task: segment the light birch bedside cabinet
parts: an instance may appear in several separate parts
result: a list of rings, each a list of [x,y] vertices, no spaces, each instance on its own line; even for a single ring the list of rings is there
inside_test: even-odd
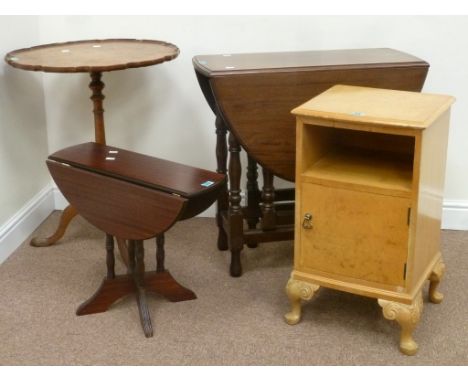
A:
[[[449,96],[340,85],[336,85],[292,111],[297,117],[295,243],[294,268],[286,288],[292,310],[284,316],[288,324],[297,324],[301,316],[301,300],[309,300],[321,286],[378,299],[385,318],[397,321],[401,328],[400,350],[407,355],[415,354],[418,347],[411,335],[420,318],[423,306],[422,291],[425,281],[429,279],[429,301],[439,304],[444,296],[436,290],[445,268],[440,251],[440,232],[450,108],[455,99]]]

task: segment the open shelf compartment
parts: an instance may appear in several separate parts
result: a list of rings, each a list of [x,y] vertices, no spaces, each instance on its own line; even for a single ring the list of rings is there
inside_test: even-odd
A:
[[[313,183],[403,197],[411,197],[412,187],[415,138],[411,136],[397,135],[342,129],[311,125],[306,125],[303,131],[302,165],[300,171],[301,181]]]

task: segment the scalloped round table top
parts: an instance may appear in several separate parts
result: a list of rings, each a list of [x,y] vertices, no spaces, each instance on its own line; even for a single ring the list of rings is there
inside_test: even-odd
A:
[[[26,70],[63,73],[64,72],[102,72],[149,66],[172,60],[178,56],[179,50],[177,46],[166,42],[153,40],[117,39],[107,39],[105,40],[90,40],[41,45],[13,51],[6,54],[5,61],[14,67]]]

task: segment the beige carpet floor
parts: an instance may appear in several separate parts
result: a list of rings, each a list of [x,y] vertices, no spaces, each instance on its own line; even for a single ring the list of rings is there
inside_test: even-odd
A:
[[[228,274],[229,254],[216,249],[216,232],[214,219],[198,218],[177,224],[166,236],[166,265],[177,280],[197,293],[198,300],[174,303],[158,298],[149,298],[155,336],[147,340],[142,333],[135,299],[131,297],[118,302],[106,313],[76,317],[75,308],[94,293],[105,273],[104,235],[80,218],[74,220],[65,237],[55,246],[47,248],[32,248],[26,242],[0,266],[0,365],[468,365],[468,232],[444,231],[442,237],[447,272],[440,289],[446,297],[441,305],[426,303],[421,321],[415,332],[415,338],[421,349],[414,357],[403,356],[398,350],[399,326],[384,319],[376,300],[322,288],[317,296],[304,306],[302,323],[290,327],[282,319],[289,306],[284,290],[291,269],[293,242],[261,244],[258,249],[245,249],[243,254],[244,274],[241,278],[231,278]],[[60,215],[55,211],[35,232],[41,235],[52,232]],[[155,247],[153,240],[146,242],[147,268],[153,268]],[[117,272],[123,272],[122,265],[118,263]],[[423,297],[427,302],[427,286]]]

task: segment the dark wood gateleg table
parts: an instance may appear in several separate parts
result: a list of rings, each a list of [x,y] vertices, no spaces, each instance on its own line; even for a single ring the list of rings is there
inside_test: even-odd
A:
[[[152,40],[118,39],[107,39],[105,40],[86,40],[42,45],[10,52],[5,56],[5,61],[13,67],[25,70],[59,73],[81,73],[86,72],[90,74],[91,80],[89,87],[92,92],[93,111],[94,117],[95,143],[106,144],[103,101],[105,97],[102,92],[105,85],[102,81],[102,73],[112,71],[149,66],[158,64],[175,59],[179,53],[178,47],[167,42]],[[30,245],[39,247],[50,246],[62,238],[72,219],[77,215],[77,210],[71,204],[64,209],[59,224],[55,232],[47,238],[36,237],[31,240]],[[122,242],[119,247],[122,251]]]
[[[229,185],[219,197],[216,218],[218,229],[218,249],[231,251],[230,274],[235,277],[242,275],[241,254],[244,244],[254,248],[261,242],[292,240],[294,236],[294,189],[274,189],[274,176],[290,181],[295,180],[295,120],[289,111],[336,84],[341,84],[413,91],[421,91],[429,68],[428,63],[414,56],[392,49],[356,49],[345,50],[236,54],[202,55],[193,57],[193,65],[202,91],[216,118],[215,122],[217,138],[216,149],[217,173],[228,174]],[[242,148],[246,151],[248,160],[246,193],[248,202],[243,207],[241,203],[241,165],[240,156]],[[263,186],[261,192],[258,186],[258,164],[262,168]]]

